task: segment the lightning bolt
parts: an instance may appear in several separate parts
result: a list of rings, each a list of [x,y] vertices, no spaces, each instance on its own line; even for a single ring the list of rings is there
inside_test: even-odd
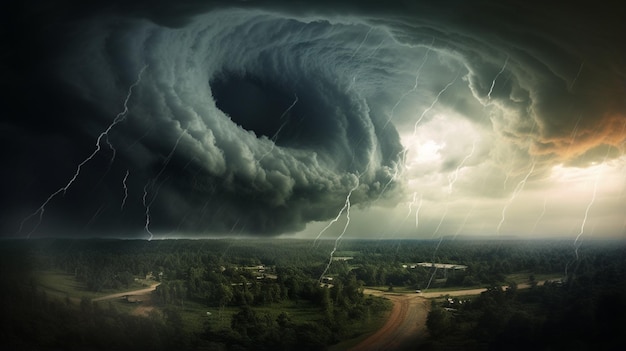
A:
[[[415,214],[415,225],[416,231],[418,230],[419,226],[419,213],[422,206],[422,199],[421,197],[417,208]]]
[[[124,192],[124,196],[121,203],[121,207],[120,210],[123,210],[127,199],[128,198],[128,194],[127,179],[129,175],[129,170],[126,170],[125,176],[124,177],[122,181],[123,188]]]
[[[356,82],[356,80],[360,73],[362,69],[362,66],[359,66],[359,67],[354,75],[350,84],[347,89],[348,90],[352,89],[352,88]],[[388,38],[383,38],[383,40],[378,44],[376,48],[374,48],[370,54],[366,57],[365,56],[365,60],[369,59],[379,50],[382,45],[387,39]]]
[[[109,148],[112,152],[112,155],[110,160],[109,163],[107,171],[109,170],[115,159],[116,155],[116,150],[115,148],[110,141],[107,134],[104,139]]]
[[[417,127],[426,115],[435,105],[438,101],[441,95],[447,91],[457,80],[460,73],[461,72],[457,72],[456,76],[442,89],[438,93],[435,98],[432,102],[429,107],[424,110],[414,125],[413,138],[415,138],[417,131]],[[457,166],[456,173],[453,177],[449,179],[449,189],[448,196],[450,195],[453,186],[458,176],[458,172],[464,163],[473,155],[474,151],[475,143],[473,145],[471,153],[464,158],[461,163]],[[435,230],[432,235],[432,239],[436,236],[440,229],[442,224],[446,217],[449,207],[449,200],[446,204],[445,210]],[[433,259],[443,239],[443,236],[441,236],[438,244],[433,254]],[[418,214],[416,210],[416,230],[418,223]],[[436,271],[436,268],[431,277],[431,281]],[[405,152],[409,149],[406,146],[404,150]],[[430,282],[429,280],[428,286],[430,286]]]
[[[161,169],[157,175],[156,174],[155,181],[157,180],[166,168],[170,161],[182,138],[186,133],[188,129],[189,128],[185,128],[178,137],[172,149],[166,157],[164,161],[164,163]]]
[[[568,155],[572,145],[574,144],[577,134],[577,129],[578,131],[579,124],[582,118],[582,114],[581,114],[575,124],[571,133],[570,138],[571,140],[568,146],[566,153],[566,155]]]
[[[412,200],[408,205],[408,211],[407,215],[406,215],[404,220],[408,219],[412,212],[412,206],[415,205],[417,198],[417,192],[415,192],[414,191]]]
[[[350,58],[351,61],[359,51],[363,45],[367,40],[371,32],[373,31],[374,27],[370,27],[363,40],[362,40],[357,48],[352,54]]]
[[[580,246],[579,242],[585,231],[585,227],[587,222],[589,213],[596,199],[598,183],[600,178],[600,170],[598,170],[594,181],[594,185],[590,201],[586,207],[583,219],[581,223],[580,229],[578,234],[575,239],[573,244],[574,248],[575,262],[577,262],[579,258],[579,250]],[[606,162],[610,149],[610,147],[608,147],[602,163]],[[567,278],[567,270],[568,266],[567,264],[565,272]]]
[[[151,223],[151,215],[150,210],[152,205],[158,196],[159,191],[161,187],[166,181],[161,182],[157,185],[156,189],[148,202],[149,193],[153,191],[156,183],[157,184],[158,180],[168,165],[183,136],[185,135],[188,129],[186,127],[181,133],[177,139],[172,149],[169,153],[165,159],[163,164],[160,170],[155,177],[149,180],[143,188],[144,192],[142,199],[142,203],[144,207],[145,211],[145,216],[146,220],[145,222],[144,229],[149,235],[148,241],[151,241],[154,236],[149,228]]]
[[[414,126],[413,136],[414,138],[417,132],[417,127],[424,117],[435,105],[438,101],[441,95],[446,92],[448,88],[454,84],[458,78],[459,74],[458,72],[457,74],[453,80],[451,81],[438,93],[433,101],[429,107],[423,111],[421,115],[415,123]]]
[[[476,204],[475,201],[472,207],[467,213],[463,221],[455,233],[452,240],[455,240],[463,229],[472,213],[475,209],[476,208]]]
[[[417,90],[419,78],[421,74],[421,71],[425,64],[432,49],[432,45],[434,44],[435,38],[433,37],[432,41],[426,52],[422,61],[416,72],[415,82],[413,87],[409,90],[404,93],[391,109],[390,115],[383,127],[383,131],[391,121],[395,114],[395,110],[404,99],[410,94]]]
[[[442,224],[447,215],[449,208],[449,203],[446,203],[446,206],[443,214],[436,228],[431,237],[431,239],[434,238],[439,231]],[[437,247],[438,249],[438,246]]]
[[[585,227],[588,217],[589,212],[595,201],[597,192],[597,188],[599,177],[599,171],[596,177],[592,194],[592,197],[586,208],[579,232],[575,239],[574,243],[576,260],[578,260],[579,256],[578,253],[579,245],[578,247],[578,242],[583,234],[584,234]]]
[[[88,157],[78,164],[74,174],[67,183],[49,196],[36,211],[23,219],[20,225],[18,233],[22,232],[24,224],[33,217],[38,216],[38,220],[32,230],[28,233],[27,238],[30,238],[31,234],[35,232],[42,221],[46,206],[59,194],[65,194],[79,176],[83,166],[94,158],[97,153],[101,150],[101,143],[103,139],[113,151],[113,157],[115,157],[115,150],[111,143],[108,140],[109,132],[118,124],[122,122],[126,119],[129,110],[128,107],[128,103],[132,95],[133,89],[140,83],[142,75],[148,65],[145,65],[139,72],[136,80],[129,88],[125,99],[123,103],[123,109],[115,117],[113,121],[104,131],[100,133],[96,141],[94,150]]]
[[[507,184],[510,177],[510,173],[508,171],[505,175],[505,178],[503,184],[503,190],[506,191]]]
[[[435,266],[433,271],[430,277],[426,287],[424,290],[428,290],[435,275],[437,271],[437,267]],[[440,246],[443,239],[443,236],[442,236],[439,241],[434,251],[431,261],[434,265],[435,261],[436,253],[438,250]]]
[[[153,179],[149,179],[143,189],[144,193],[142,199],[142,203],[145,209],[145,216],[146,220],[144,225],[144,229],[149,235],[149,242],[153,239],[154,235],[149,228],[151,223],[151,214],[150,209],[152,205],[158,196],[161,187],[165,182],[165,181],[158,184],[154,193],[150,200],[148,201],[149,194],[154,188],[156,182],[156,178],[151,178]]]
[[[149,135],[154,128],[154,124],[149,127],[148,129],[142,136],[135,140],[132,144],[128,146],[125,150],[129,150],[133,148],[136,144],[140,143],[143,139]]]
[[[449,208],[449,198],[452,193],[454,183],[455,183],[458,178],[458,173],[461,168],[469,158],[473,156],[475,149],[475,142],[474,140],[470,153],[464,157],[464,159],[460,162],[452,176],[449,179],[448,196],[448,200],[443,214],[436,228],[431,237],[431,239],[435,237],[439,231],[441,226],[447,215]],[[433,261],[439,247],[443,239],[441,235],[438,245],[437,245],[433,254]],[[464,225],[467,220],[469,213],[468,213],[462,225]],[[461,226],[457,232],[457,234],[461,230]],[[416,220],[416,226],[417,224],[417,218]]]
[[[443,240],[443,236],[441,236],[434,251],[431,261],[432,262],[434,263],[435,262],[436,254]],[[429,288],[434,277],[436,273],[437,269],[437,267],[434,267],[433,273],[431,275],[427,285],[425,289],[424,290],[430,289]]]
[[[288,122],[288,120],[285,120],[271,138],[270,140],[272,141],[270,149],[264,154],[259,158],[258,162],[260,162],[268,155],[272,152],[274,148],[280,132],[281,132],[284,127]],[[297,95],[295,94],[294,93],[295,99],[291,105],[281,114],[280,119],[282,120],[297,103],[299,99]]]
[[[569,87],[569,90],[572,91],[574,86],[578,79],[583,69],[585,62],[586,61],[583,61],[580,66],[576,74]]]
[[[531,167],[529,171],[523,179],[518,183],[511,196],[503,208],[501,214],[501,219],[497,227],[496,231],[499,236],[501,227],[505,220],[505,215],[508,208],[523,189],[525,184],[529,177],[533,173],[535,166],[535,162],[533,162]]]
[[[472,145],[472,148],[469,154],[465,156],[465,158],[460,162],[452,176],[453,177],[449,177],[449,185],[448,194],[451,194],[454,183],[456,182],[458,178],[458,174],[460,170],[468,159],[472,157],[474,153],[476,141],[474,141]]]
[[[565,269],[565,276],[569,278],[568,271],[570,264],[579,261],[579,250],[580,246],[579,242],[585,231],[585,227],[588,219],[589,212],[595,201],[597,192],[597,188],[600,172],[598,172],[595,179],[592,194],[590,201],[586,207],[584,214],[583,220],[582,220],[579,232],[576,237],[573,244],[574,249],[574,253],[575,259],[571,262],[567,262]]]
[[[358,177],[356,185],[350,190],[346,198],[345,203],[338,216],[334,219],[334,223],[345,209],[346,212],[346,222],[342,231],[340,235],[335,239],[334,246],[330,254],[329,260],[327,265],[321,275],[319,279],[320,283],[330,267],[335,253],[337,249],[339,243],[343,237],[350,223],[350,198],[353,192],[357,189],[359,185],[359,181],[360,177]],[[330,226],[328,226],[323,230],[325,230]]]
[[[508,55],[505,60],[504,64],[500,70],[496,75],[493,80],[487,96],[488,96],[488,99],[491,100],[491,95],[495,86],[496,82],[498,78],[504,71],[508,62],[509,58]]]
[[[149,180],[146,184],[143,189],[144,192],[142,200],[143,205],[145,209],[145,216],[146,220],[145,222],[144,229],[149,235],[149,240],[150,242],[153,238],[153,234],[150,230],[149,228],[150,224],[150,207],[152,203],[156,197],[156,194],[153,198],[152,201],[148,202],[147,200],[148,194],[148,187],[152,187],[152,180]]]
[[[394,237],[406,221],[409,217],[413,211],[412,209],[413,207],[417,202],[417,192],[414,192],[412,201],[408,204],[408,212],[398,227],[398,228],[394,234]],[[416,231],[417,231],[419,223],[419,212],[421,208],[422,204],[422,199],[421,196],[415,213],[415,225]],[[399,239],[396,245],[396,255],[399,251],[399,249],[401,245],[401,241]],[[379,239],[382,240],[382,237]]]
[[[431,275],[427,285],[425,289],[424,290],[424,291],[428,290],[435,275],[437,270],[437,267],[435,267],[433,272],[432,275]]]
[[[372,57],[380,48],[387,39],[386,36],[376,47],[366,58],[368,59]]]
[[[542,211],[539,216],[535,222],[533,227],[531,231],[531,234],[535,233],[536,227],[537,229],[538,224],[544,216],[546,212],[547,198],[548,197],[544,198],[543,207]]]
[[[102,204],[96,211],[94,214],[86,224],[83,229],[87,229],[95,220],[100,214],[105,205],[106,204]]]
[[[358,46],[353,52],[351,56],[350,57],[349,61],[352,61],[363,45],[367,40],[371,32],[373,31],[374,27],[370,27],[370,28],[363,39]],[[361,69],[359,67],[354,75],[350,84],[347,89],[350,90],[356,82],[356,78],[360,73]],[[376,52],[378,48],[377,48],[366,58],[369,58]],[[383,44],[381,42],[379,46]]]

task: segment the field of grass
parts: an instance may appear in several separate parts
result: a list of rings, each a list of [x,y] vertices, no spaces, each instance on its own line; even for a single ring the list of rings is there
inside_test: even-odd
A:
[[[45,291],[48,296],[60,299],[70,299],[71,303],[78,304],[83,298],[92,299],[111,294],[141,288],[151,283],[138,281],[132,287],[116,290],[110,290],[99,292],[88,291],[84,284],[76,280],[73,275],[58,270],[36,271],[37,284]],[[184,330],[190,333],[201,333],[208,326],[213,330],[229,329],[232,316],[240,311],[240,307],[226,307],[222,308],[208,307],[204,304],[192,301],[184,301],[184,304],[171,306],[181,315]],[[275,320],[281,312],[286,312],[294,323],[300,324],[306,322],[319,320],[323,315],[319,308],[306,301],[284,301],[267,306],[257,306],[252,308],[260,315],[268,314]],[[384,324],[387,318],[387,313],[381,316],[368,318],[354,324],[350,328],[350,334],[355,337],[332,347],[331,350],[342,350],[355,345]],[[119,299],[114,299],[96,302],[103,309],[113,308],[121,313],[132,314],[137,308],[138,304],[130,304]],[[398,287],[393,290],[400,293],[414,293],[414,290],[403,287]],[[384,286],[374,288],[383,291],[387,291],[388,287]],[[163,313],[163,308],[155,307],[156,313]],[[149,301],[143,303],[150,305]]]
[[[335,252],[333,256],[336,257],[355,257],[360,255],[360,252],[358,251],[349,251],[347,250],[343,251],[339,251],[339,250]]]
[[[510,274],[506,276],[506,282],[514,282],[518,284],[528,284],[530,281],[530,275],[534,275],[535,281],[556,280],[563,278],[563,273],[554,273],[534,274],[531,272],[523,272],[517,273]]]
[[[132,283],[128,288],[114,289],[108,289],[98,292],[91,291],[87,289],[85,284],[77,280],[73,275],[57,270],[50,270],[46,271],[40,271],[34,272],[37,284],[50,296],[63,299],[68,298],[72,301],[79,301],[83,298],[92,299],[111,294],[143,288],[145,285],[140,282]]]
[[[77,281],[73,275],[58,271],[37,271],[35,275],[37,282],[49,296],[60,298],[80,299],[84,297],[91,299],[104,295],[87,290],[85,284]]]
[[[343,341],[328,348],[329,351],[337,351],[346,350],[351,348],[357,345],[383,326],[387,320],[392,309],[386,312],[375,318],[373,317],[368,320],[364,320],[360,323],[353,325],[353,335],[358,335],[357,337]]]
[[[242,310],[238,307],[225,307],[221,308],[213,307],[208,307],[204,304],[192,301],[185,301],[183,305],[175,307],[181,315],[184,325],[185,330],[192,332],[201,332],[207,325],[213,330],[218,330],[230,327],[232,316]],[[299,323],[316,320],[322,317],[320,310],[308,302],[300,302],[297,304],[292,301],[284,301],[280,303],[275,303],[269,306],[254,306],[253,310],[259,315],[269,314],[275,320],[281,312],[286,312],[294,323]]]

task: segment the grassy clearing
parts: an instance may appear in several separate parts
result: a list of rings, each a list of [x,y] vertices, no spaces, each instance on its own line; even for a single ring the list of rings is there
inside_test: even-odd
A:
[[[535,274],[531,272],[522,272],[510,274],[506,276],[506,282],[514,282],[518,284],[529,284],[530,280],[530,275],[534,275],[535,281],[556,280],[563,278],[563,273],[549,273]]]
[[[114,289],[108,289],[98,292],[91,291],[87,289],[85,284],[77,280],[73,275],[57,270],[50,270],[48,271],[39,271],[35,272],[35,275],[38,285],[50,296],[63,299],[68,298],[74,301],[84,298],[92,299],[116,293],[144,288],[146,285],[140,282],[132,284],[128,288]]]
[[[108,309],[112,307],[115,310],[121,313],[127,314],[131,314],[140,305],[136,304],[132,304],[125,301],[121,299],[111,299],[113,300],[108,300],[95,302],[100,308],[104,309]]]
[[[358,251],[349,251],[345,250],[347,251],[336,251],[334,255],[334,257],[355,257],[360,255],[360,252]]]
[[[229,329],[232,316],[242,310],[238,307],[226,307],[222,308],[212,307],[208,307],[204,304],[192,301],[185,301],[183,307],[178,306],[184,325],[185,330],[192,332],[200,332],[208,325],[213,330]],[[269,306],[254,306],[252,307],[259,315],[268,314],[275,320],[281,312],[286,312],[294,323],[300,323],[317,320],[322,317],[320,310],[308,302],[302,302],[296,303],[292,301],[286,301],[279,303],[275,303]],[[208,316],[207,312],[211,313]]]
[[[49,296],[53,296],[59,298],[65,298],[67,297],[76,299],[87,298],[91,299],[103,295],[98,293],[87,290],[85,284],[77,281],[73,275],[58,271],[37,271],[35,275],[37,282]]]
[[[351,326],[351,332],[354,337],[329,347],[329,351],[337,351],[349,349],[357,345],[383,326],[388,319],[391,312],[391,307],[389,310],[375,317],[368,318],[356,323]]]
[[[304,322],[316,320],[323,316],[319,308],[306,301],[300,301],[297,303],[291,300],[287,300],[279,303],[274,303],[268,306],[253,307],[257,312],[262,314],[265,313],[269,314],[275,319],[281,312],[285,312],[288,314],[292,321],[299,324]]]
[[[201,332],[207,324],[214,330],[226,328],[230,328],[231,316],[239,311],[237,308],[227,307],[221,309],[213,307],[208,307],[205,305],[197,302],[189,301],[185,301],[184,306],[178,311],[181,313],[184,329],[190,332]]]
[[[395,293],[404,294],[415,294],[415,289],[412,288],[407,286],[394,286],[392,291],[389,290],[389,286],[367,286],[366,288],[368,289],[375,290],[383,292]]]

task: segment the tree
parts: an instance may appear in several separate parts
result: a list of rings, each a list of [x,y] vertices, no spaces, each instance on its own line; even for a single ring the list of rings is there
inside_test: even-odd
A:
[[[239,312],[233,315],[231,321],[231,328],[238,333],[244,337],[252,338],[259,334],[258,326],[259,328],[259,319],[256,313],[253,309],[246,305],[244,305]]]
[[[433,337],[438,338],[443,336],[450,330],[451,322],[449,312],[445,310],[433,301],[431,304],[431,310],[428,315],[426,324],[430,332]]]
[[[333,304],[330,297],[330,292],[328,288],[324,288],[322,289],[321,300],[321,304],[322,310],[324,313],[329,322],[332,322],[333,318]]]
[[[232,301],[234,296],[233,292],[231,287],[225,284],[222,283],[217,285],[216,300],[217,300],[220,307],[224,307],[224,306]]]

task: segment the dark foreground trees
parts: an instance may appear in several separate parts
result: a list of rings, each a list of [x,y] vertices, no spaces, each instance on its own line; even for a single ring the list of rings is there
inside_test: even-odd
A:
[[[626,350],[626,340],[622,335],[626,328],[626,252],[622,246],[610,248],[587,248],[579,261],[572,261],[570,273],[566,281],[547,282],[542,286],[531,285],[531,289],[519,290],[514,288],[504,289],[496,285],[471,301],[447,300],[436,303],[429,314],[427,323],[431,336],[424,349],[429,350]]]
[[[2,300],[0,343],[14,349],[117,350],[183,350],[188,349],[227,350],[319,350],[354,335],[353,325],[367,321],[389,308],[388,304],[377,298],[367,297],[362,294],[363,283],[349,269],[335,275],[334,286],[321,286],[317,279],[327,258],[307,257],[310,248],[282,248],[283,252],[267,254],[274,250],[253,250],[245,246],[235,249],[225,260],[217,248],[206,246],[199,250],[193,245],[176,241],[160,243],[158,250],[143,243],[73,241],[71,246],[52,242],[23,242],[0,248],[3,283],[0,293]],[[134,277],[153,276],[161,281],[152,298],[157,307],[148,317],[129,314],[132,308],[117,301],[95,303],[87,298],[48,296],[35,278],[34,271],[61,269],[83,284],[87,291],[99,291],[116,286],[103,283],[109,281],[129,281],[128,272]],[[189,328],[194,322],[189,320],[189,304],[204,306],[207,310],[238,309],[227,327],[216,327],[207,322],[203,328]],[[306,308],[310,316],[305,319],[294,319],[280,308],[286,305]],[[279,267],[257,268],[266,262],[279,262]]]
[[[324,287],[317,282],[328,261],[328,248],[312,248],[310,242],[208,241],[164,241],[160,242],[97,240],[34,240],[26,242],[3,242],[0,246],[0,298],[2,305],[0,343],[14,349],[113,350],[169,349],[242,350],[318,350],[358,334],[356,327],[374,319],[389,306],[385,301],[362,295],[364,283],[393,288],[397,291],[421,288],[432,278],[433,286],[491,286],[488,292],[468,302],[434,306],[428,324],[432,337],[426,346],[430,349],[480,350],[519,349],[626,349],[621,339],[626,311],[626,252],[622,245],[593,245],[587,242],[579,251],[579,261],[574,261],[570,242],[442,242],[433,257],[434,242],[343,242],[343,255],[353,259],[333,262]],[[130,279],[152,277],[162,283],[152,295],[155,311],[147,317],[132,316],[128,306],[106,302],[94,303],[79,296],[59,296],[38,285],[33,272],[50,269],[65,272],[89,291],[104,291],[133,285]],[[566,264],[570,273],[567,283],[554,283],[527,289],[500,289],[510,273],[536,274],[534,282],[541,280],[544,273],[563,272]],[[411,268],[411,264],[424,261],[448,262],[468,265],[467,271],[443,272],[421,267]],[[206,311],[229,311],[219,323],[207,322]],[[189,317],[195,307],[205,318]],[[294,311],[306,310],[307,318],[289,312]]]

